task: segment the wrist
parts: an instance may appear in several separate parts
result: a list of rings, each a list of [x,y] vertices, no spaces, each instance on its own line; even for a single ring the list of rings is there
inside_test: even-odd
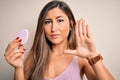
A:
[[[23,70],[23,67],[15,67],[15,70],[19,71]]]
[[[89,56],[88,54],[87,59],[90,59],[100,54],[96,52],[91,52],[93,53],[89,53]]]
[[[15,68],[14,79],[15,80],[25,80],[24,74],[24,70],[22,66],[20,69],[20,66],[19,68]]]
[[[103,57],[99,54],[96,54],[88,56],[88,58],[87,59],[90,65],[96,64],[97,62],[103,59]]]

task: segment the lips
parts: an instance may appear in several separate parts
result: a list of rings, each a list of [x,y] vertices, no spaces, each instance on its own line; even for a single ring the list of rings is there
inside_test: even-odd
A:
[[[52,34],[51,36],[52,38],[56,38],[60,35],[56,34]]]

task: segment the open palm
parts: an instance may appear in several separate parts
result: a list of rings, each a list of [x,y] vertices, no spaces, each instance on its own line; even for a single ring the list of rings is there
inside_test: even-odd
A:
[[[95,53],[96,51],[93,39],[92,38],[90,31],[89,26],[84,23],[86,22],[82,19],[81,19],[77,22],[75,32],[76,30],[76,40],[77,48],[74,50],[66,50],[63,52],[67,53],[77,55],[81,57],[87,58],[89,55]]]

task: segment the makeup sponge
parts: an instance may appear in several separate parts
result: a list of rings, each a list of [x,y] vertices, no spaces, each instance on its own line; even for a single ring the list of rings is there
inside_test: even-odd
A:
[[[22,39],[21,44],[25,44],[26,43],[28,39],[29,33],[27,29],[24,29],[20,31],[17,36],[18,37],[21,39]]]

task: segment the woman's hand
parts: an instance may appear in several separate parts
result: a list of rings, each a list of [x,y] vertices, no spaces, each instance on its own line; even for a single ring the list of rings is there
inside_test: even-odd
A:
[[[17,37],[17,38],[10,42],[7,47],[5,51],[5,54],[4,55],[7,62],[11,65],[16,68],[22,68],[23,67],[23,63],[25,48],[24,49],[23,45],[21,45],[21,41],[23,40],[18,38],[20,37]]]
[[[88,58],[88,57],[97,55],[96,49],[94,43],[93,39],[92,38],[92,34],[91,36],[90,30],[88,24],[86,25],[84,20],[82,19],[81,19],[77,22],[75,32],[76,30],[76,42],[77,46],[76,50],[65,50],[64,53],[69,53],[70,54],[77,55],[84,58]]]

